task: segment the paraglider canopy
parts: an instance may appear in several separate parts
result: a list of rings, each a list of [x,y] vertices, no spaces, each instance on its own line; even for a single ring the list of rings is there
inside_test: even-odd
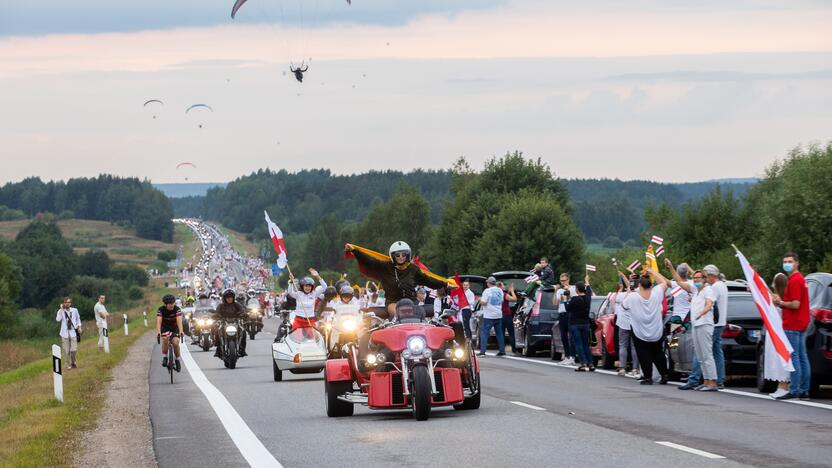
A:
[[[192,105],[186,109],[186,113],[190,112],[192,109],[199,108],[205,108],[213,112],[213,110],[209,105],[205,104],[194,104]]]
[[[164,104],[161,100],[156,99],[152,99],[144,102],[143,107],[146,107],[151,104],[157,104],[161,106],[165,105]],[[155,114],[151,117],[156,120],[156,115]],[[154,107],[156,106],[152,106],[150,107]]]
[[[187,168],[195,169],[196,165],[192,162],[184,161],[185,162],[181,162],[176,165],[176,170],[179,170],[184,167]],[[184,180],[187,181],[189,180],[187,176],[185,176]]]

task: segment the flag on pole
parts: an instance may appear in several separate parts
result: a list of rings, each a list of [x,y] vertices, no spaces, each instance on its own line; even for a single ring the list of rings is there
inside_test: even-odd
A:
[[[588,264],[586,264],[585,267],[586,271],[596,272],[596,266]]]
[[[767,339],[771,340],[779,361],[785,371],[793,372],[794,368],[791,359],[792,347],[785,335],[782,324],[782,319],[773,304],[770,292],[767,285],[749,263],[742,253],[734,246],[738,258],[744,273],[748,287],[752,294],[753,300],[766,328],[767,334]]]
[[[642,265],[640,261],[637,259],[636,259],[627,267],[628,271],[635,272],[637,268],[638,268]]]
[[[651,239],[651,242],[656,244],[660,246],[663,245],[663,238],[659,237],[660,236],[653,235]]]
[[[267,226],[272,243],[277,254],[277,266],[281,269],[285,269],[288,263],[287,250],[283,238],[283,233],[275,223],[274,224],[265,210],[264,212]]]
[[[660,257],[664,252],[665,250],[663,246],[660,246],[656,251],[655,253],[656,257]]]
[[[460,310],[472,307],[471,306],[468,301],[467,297],[463,288],[462,287],[462,282],[458,274],[455,274],[454,279],[457,287],[452,289],[449,294],[454,299]]]
[[[533,283],[539,280],[540,279],[538,275],[534,274],[532,274],[524,279],[524,281],[528,284]]]

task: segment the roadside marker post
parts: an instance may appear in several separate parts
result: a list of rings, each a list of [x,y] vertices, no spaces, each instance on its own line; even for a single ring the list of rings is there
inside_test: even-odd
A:
[[[124,333],[126,337],[128,334],[128,316],[125,314],[123,314],[124,324]]]
[[[148,326],[147,317],[147,312],[145,311],[143,311],[143,315],[144,325],[147,329]]]
[[[110,353],[109,340],[108,328],[106,326],[102,328],[103,338],[103,345],[105,353]]]
[[[52,344],[53,377],[54,391],[55,399],[62,403],[63,403],[62,369],[62,351],[60,346]]]

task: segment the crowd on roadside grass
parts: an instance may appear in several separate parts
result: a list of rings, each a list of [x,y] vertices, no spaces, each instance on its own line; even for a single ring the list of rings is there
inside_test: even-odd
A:
[[[56,322],[60,322],[59,336],[61,337],[62,349],[68,363],[65,367],[67,369],[72,369],[77,367],[77,356],[78,344],[83,334],[83,326],[78,308],[72,307],[72,298],[67,296],[63,300],[56,314]],[[109,314],[106,309],[105,305],[106,298],[104,295],[100,295],[93,309],[93,311],[98,331],[98,346],[99,350],[104,350],[105,346],[105,338],[107,331]]]

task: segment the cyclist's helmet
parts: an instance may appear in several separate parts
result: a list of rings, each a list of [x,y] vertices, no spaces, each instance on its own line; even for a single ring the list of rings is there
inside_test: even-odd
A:
[[[176,300],[176,298],[171,294],[167,294],[163,296],[162,301],[165,304],[175,304]]]

